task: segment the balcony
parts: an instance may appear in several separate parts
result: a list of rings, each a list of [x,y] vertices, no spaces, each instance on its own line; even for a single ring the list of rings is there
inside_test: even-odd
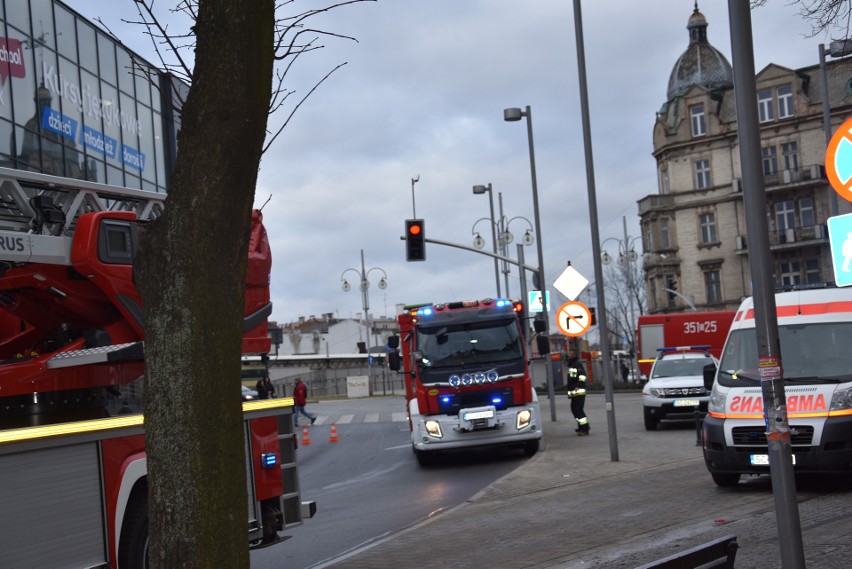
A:
[[[790,249],[810,245],[828,243],[829,239],[827,226],[824,224],[818,224],[809,226],[788,228],[781,230],[771,230],[769,233],[769,242],[771,250],[777,250]]]
[[[797,169],[789,170],[783,170],[770,174],[764,174],[764,185],[766,191],[808,186],[818,183],[827,183],[824,166],[820,164],[814,164]],[[743,191],[743,184],[741,178],[735,178],[732,183],[732,193],[740,193]]]
[[[663,195],[650,195],[638,201],[639,216],[641,216],[650,211],[655,210],[663,210],[672,208],[674,205],[674,196],[670,194]]]
[[[783,188],[812,185],[816,182],[822,182],[827,180],[825,173],[824,165],[815,164],[792,170],[782,170],[776,173],[764,175],[764,180],[767,191],[778,188]]]

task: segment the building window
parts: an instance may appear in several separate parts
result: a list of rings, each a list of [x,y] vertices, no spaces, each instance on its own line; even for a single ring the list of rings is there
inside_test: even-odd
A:
[[[660,242],[660,247],[664,249],[672,248],[671,247],[669,228],[669,217],[661,217],[659,220]]]
[[[819,261],[816,257],[812,259],[805,259],[805,275],[806,283],[811,284],[821,283],[822,279],[820,275],[819,265]]]
[[[764,176],[769,176],[777,174],[778,168],[777,150],[775,146],[762,147],[762,163]]]
[[[799,212],[802,227],[811,227],[816,224],[813,198],[807,197],[799,200]]]
[[[667,194],[671,193],[670,184],[669,174],[667,169],[662,169],[660,172],[660,190],[661,194]]]
[[[776,230],[779,239],[779,243],[795,242],[795,208],[793,200],[787,200],[776,203],[774,207],[775,211]]]
[[[704,106],[702,103],[691,107],[690,110],[692,134],[693,137],[702,136],[706,134],[706,128]]]
[[[772,89],[765,89],[758,92],[757,96],[758,98],[758,102],[759,122],[762,123],[774,120]]]
[[[791,85],[784,85],[777,88],[778,112],[779,119],[788,118],[794,116],[792,89]]]
[[[646,223],[644,230],[644,238],[643,249],[646,251],[655,251],[655,244],[653,227],[653,223]]]
[[[781,286],[792,286],[801,284],[800,265],[798,261],[789,261],[780,263],[780,270]]]
[[[722,302],[720,270],[710,270],[704,272],[704,279],[707,302],[709,304],[719,303]]]
[[[793,141],[794,142],[783,143],[781,146],[783,163],[784,169],[793,171],[798,170],[798,155],[797,142]]]
[[[701,243],[706,244],[717,243],[717,233],[715,213],[710,213],[699,214],[699,219],[701,235]]]
[[[694,161],[695,181],[695,185],[696,189],[708,189],[711,185],[711,178],[710,161],[707,159],[703,159]]]

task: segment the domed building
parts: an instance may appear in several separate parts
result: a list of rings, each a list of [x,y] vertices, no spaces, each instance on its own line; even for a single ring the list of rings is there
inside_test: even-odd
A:
[[[657,162],[658,191],[638,201],[643,243],[646,294],[650,313],[735,309],[743,297],[752,294],[748,255],[748,233],[745,214],[732,67],[725,55],[711,44],[708,35],[709,23],[696,4],[687,22],[688,45],[671,70],[665,100],[656,115],[653,130],[653,154]],[[823,121],[822,76],[818,64],[797,70],[771,63],[756,75],[756,109],[760,129],[762,166],[774,279],[778,287],[834,283],[826,220],[832,215],[852,211],[848,201],[837,199],[826,178],[824,164],[826,134]],[[832,132],[852,110],[852,57],[827,62],[828,94]]]

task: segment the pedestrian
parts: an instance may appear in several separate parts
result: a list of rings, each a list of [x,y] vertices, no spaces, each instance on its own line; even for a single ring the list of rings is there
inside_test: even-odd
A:
[[[620,364],[620,369],[622,380],[625,384],[628,380],[629,374],[629,370],[627,365],[622,361]]]
[[[316,420],[316,416],[310,413],[305,409],[307,393],[306,385],[297,377],[293,393],[293,395],[295,402],[294,423],[297,428],[298,426],[298,419],[300,414],[308,418],[313,426]]]
[[[588,436],[590,428],[589,422],[584,410],[587,380],[586,371],[582,362],[578,356],[575,348],[569,348],[567,359],[567,394],[571,402],[571,410],[577,423],[577,428],[575,431],[578,436]]]
[[[256,390],[258,394],[258,399],[269,399],[275,397],[275,388],[273,384],[272,384],[268,375],[267,375],[257,382],[256,386]]]

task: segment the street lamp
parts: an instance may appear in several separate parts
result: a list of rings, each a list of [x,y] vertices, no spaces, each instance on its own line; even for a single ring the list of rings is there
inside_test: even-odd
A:
[[[827,74],[825,44],[819,43],[819,66],[821,77],[821,83],[824,131],[825,129],[826,146],[830,142],[832,135],[831,120],[830,113],[829,84]],[[836,58],[848,55],[852,52],[852,40],[846,39],[831,42],[829,46],[828,55]],[[830,192],[831,204],[831,215],[835,216],[839,214],[838,207],[837,192]]]
[[[638,255],[635,249],[636,238],[631,237],[627,233],[626,217],[623,215],[623,226],[624,236],[623,240],[612,238],[605,239],[602,245],[611,240],[618,242],[619,253],[618,262],[620,266],[625,267],[626,280],[629,308],[630,319],[628,333],[631,352],[635,355],[635,327],[633,297],[634,292],[633,285],[633,272],[631,264],[637,261]],[[608,265],[612,262],[612,258],[605,249],[601,255],[601,261],[604,265]],[[630,367],[631,373],[634,373],[633,356],[630,359]]]
[[[493,198],[492,185],[490,182],[487,186],[483,185],[479,185],[473,186],[473,193],[479,195],[487,192],[489,196],[490,213],[490,217],[492,224],[492,240],[493,252],[496,256],[498,252],[496,234],[496,224],[495,220]],[[494,263],[497,294],[497,298],[501,298],[501,291],[499,275],[499,261],[495,256]]]
[[[345,293],[351,290],[351,284],[343,277],[346,273],[351,271],[357,273],[359,280],[359,285],[362,295],[362,303],[366,328],[366,341],[368,358],[370,357],[369,341],[370,343],[369,300],[368,291],[370,284],[368,277],[372,271],[381,271],[382,277],[378,284],[379,289],[385,290],[388,285],[387,280],[387,276],[384,270],[378,267],[373,267],[365,271],[364,254],[363,248],[361,250],[361,266],[360,273],[357,269],[349,268],[343,271],[341,275],[342,289]],[[368,359],[368,371],[371,385],[373,384],[373,371]]]
[[[501,253],[504,257],[508,256],[508,247],[514,240],[514,236],[509,229],[510,224],[517,219],[522,219],[529,225],[521,239],[522,246],[529,246],[535,243],[532,223],[526,218],[522,216],[516,216],[509,219],[503,216],[501,210],[501,217],[498,223],[499,229],[498,243],[500,244]],[[510,272],[510,267],[508,262],[504,262],[504,279],[506,298],[510,297],[508,276]]]
[[[519,108],[504,108],[504,120],[510,122],[520,121],[522,117],[526,117],[530,163],[532,193],[534,210],[535,232],[537,236],[538,272],[539,285],[542,289],[543,305],[542,314],[544,318],[545,332],[549,341],[550,331],[549,316],[547,308],[547,283],[544,272],[544,263],[542,247],[542,238],[537,187],[531,109],[528,104],[523,111]],[[551,421],[556,422],[556,416],[552,366],[548,356],[546,368],[547,386],[551,410]]]

